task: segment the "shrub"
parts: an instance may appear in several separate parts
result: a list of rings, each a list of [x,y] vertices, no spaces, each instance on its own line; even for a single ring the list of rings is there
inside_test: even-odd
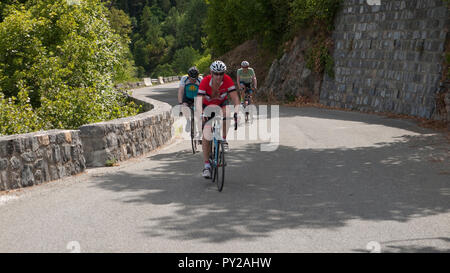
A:
[[[134,103],[128,103],[125,96],[112,90],[113,80],[125,80],[135,73],[132,62],[122,63],[129,51],[124,49],[126,42],[111,28],[107,16],[106,8],[100,0],[77,1],[77,5],[65,0],[29,0],[21,4],[16,1],[6,9],[4,20],[0,24],[0,87],[1,92],[0,127],[0,134],[10,134],[25,133],[43,129],[74,129],[84,124],[118,118],[137,114],[139,110]],[[121,24],[127,26],[128,22]]]
[[[330,77],[334,78],[334,70],[333,72],[334,61],[331,55],[330,50],[332,43],[331,39],[319,40],[313,47],[309,48],[306,54],[306,64],[307,68],[317,73],[323,73],[323,72],[327,73]]]
[[[185,47],[185,48],[177,50],[174,55],[174,59],[172,65],[173,69],[174,68],[175,72],[182,73],[187,73],[188,69],[194,65],[195,61],[199,59],[200,55],[197,50],[196,50],[191,47]]]
[[[318,27],[323,26],[329,29],[332,28],[335,15],[342,1],[343,0],[294,0],[291,4],[292,11],[291,18],[291,22],[298,27],[304,27],[310,25]]]
[[[39,130],[41,129],[41,124],[40,119],[36,113],[34,113],[32,106],[31,107],[29,96],[27,91],[22,91],[18,93],[17,99],[16,97],[5,98],[3,93],[0,92],[0,135],[21,134]]]
[[[196,65],[200,73],[207,74],[209,73],[209,68],[212,62],[211,56],[212,55],[208,54],[204,56],[203,56],[195,62],[195,67]]]
[[[58,128],[71,129],[76,129],[82,125],[92,123],[119,118],[131,115],[136,115],[139,111],[134,103],[126,104],[126,98],[120,94],[107,91],[100,93],[95,88],[74,88],[68,87],[61,90],[50,98],[44,97],[42,100],[42,105],[38,110],[38,114],[44,122],[43,127],[46,129]]]

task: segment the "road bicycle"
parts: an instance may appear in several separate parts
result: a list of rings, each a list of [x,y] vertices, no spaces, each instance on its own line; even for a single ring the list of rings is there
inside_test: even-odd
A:
[[[195,118],[194,114],[195,112],[195,108],[194,104],[188,104],[191,114],[189,124],[190,122],[190,134],[192,150],[193,154],[196,154],[198,151],[198,146],[202,145],[201,144],[200,140],[196,140],[195,138],[196,132],[197,131],[195,125]],[[180,112],[180,116],[183,116],[183,112],[181,110]]]
[[[247,107],[252,103],[251,98],[251,94],[253,91],[254,90],[250,87],[245,86],[244,93],[244,95],[243,106],[245,110],[246,108],[245,113],[245,122],[248,123],[249,119],[249,111],[250,111]]]
[[[222,118],[212,117],[212,135],[210,156],[209,160],[211,167],[211,173],[212,183],[216,182],[220,193],[223,189],[225,178],[225,167],[227,166],[223,144],[224,141],[221,135],[222,127]],[[235,130],[237,130],[237,116],[235,113],[234,117],[235,125]]]

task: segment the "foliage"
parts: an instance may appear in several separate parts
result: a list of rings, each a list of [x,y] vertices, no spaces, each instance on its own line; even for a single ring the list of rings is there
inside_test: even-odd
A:
[[[1,96],[1,133],[23,133],[41,129],[52,129],[57,128],[72,129],[86,123],[117,118],[137,113],[138,109],[134,104],[126,102],[126,97],[112,90],[113,79],[126,78],[133,73],[133,64],[125,62],[130,56],[126,46],[130,23],[122,13],[116,12],[114,16],[120,19],[113,24],[117,29],[112,29],[109,22],[112,18],[113,11],[109,15],[100,0],[87,0],[70,3],[65,0],[29,0],[22,4],[16,3],[2,8],[5,16],[0,24],[0,86]]]
[[[161,28],[160,22],[157,15],[153,13],[150,7],[146,6],[143,11],[142,18],[140,25],[140,32],[134,35],[134,53],[136,65],[144,67],[145,71],[151,71],[155,68],[162,58],[165,52],[166,42],[162,35],[163,35]]]
[[[200,58],[200,54],[194,49],[191,47],[185,47],[185,48],[177,50],[174,56],[174,60],[172,64],[172,66],[176,72],[182,74],[187,73],[188,69],[194,65],[196,61]]]
[[[205,35],[202,28],[207,14],[207,8],[206,4],[204,0],[190,0],[185,12],[180,16],[180,19],[175,37],[177,42],[176,45],[176,49],[184,48],[187,46],[191,46],[196,50],[200,50],[202,45],[201,40],[202,36],[206,36]]]
[[[334,61],[330,53],[330,49],[332,45],[332,41],[329,39],[324,40],[320,40],[306,52],[306,64],[307,68],[314,71],[318,73],[323,73],[323,72],[327,73],[330,77],[334,78],[334,70],[333,72]]]
[[[128,82],[133,81],[137,81],[137,69],[135,66],[134,59],[129,47],[130,41],[131,43],[130,37],[132,30],[131,20],[127,14],[123,11],[115,8],[116,7],[111,7],[108,11],[107,15],[110,25],[114,32],[120,36],[121,40],[122,50],[119,57],[122,60],[114,65],[114,76],[113,81],[116,83]]]
[[[212,62],[211,54],[207,54],[203,56],[195,62],[195,65],[198,69],[200,73],[205,74],[209,73],[209,68]]]
[[[333,78],[334,74],[333,68],[334,62],[331,55],[332,41],[329,37],[332,29],[335,16],[341,4],[342,0],[295,0],[290,3],[292,10],[290,21],[293,30],[298,32],[298,29],[311,29],[314,33],[311,42],[314,46],[308,50],[306,54],[307,67],[312,70],[318,73],[322,73],[324,72]]]
[[[211,50],[213,56],[217,56],[222,55],[247,40],[258,38],[264,48],[276,53],[281,51],[285,41],[289,40],[296,33],[303,31],[307,28],[314,27],[320,32],[326,32],[331,30],[334,17],[339,7],[342,0],[225,0],[208,0],[208,14],[205,27],[208,37],[208,45]]]
[[[170,64],[166,63],[167,64],[159,64],[154,70],[153,74],[151,75],[153,78],[157,78],[158,76],[169,77],[167,76],[172,76],[176,74]]]
[[[38,114],[46,123],[42,126],[46,129],[58,128],[75,129],[81,126],[81,125],[119,118],[137,114],[139,111],[133,102],[127,104],[125,95],[119,95],[113,91],[106,91],[100,94],[95,88],[66,88],[61,90],[51,98],[43,98],[42,105],[38,110]]]
[[[207,10],[205,0],[173,1],[155,0],[146,2],[140,14],[136,11],[130,11],[130,16],[133,14],[138,15],[137,24],[134,30],[132,42],[132,50],[136,64],[142,75],[147,74],[155,75],[158,71],[160,74],[163,68],[168,68],[168,64],[173,67],[178,64],[179,60],[174,59],[181,57],[176,52],[190,46],[201,54],[203,50],[202,45],[202,38],[206,37],[203,28]],[[123,6],[125,1],[121,1]]]
[[[119,64],[122,51],[122,46],[120,37],[112,32],[105,14],[105,9],[98,0],[89,0],[81,1],[79,5],[69,5],[66,0],[31,0],[22,5],[12,6],[9,14],[0,25],[0,77],[0,86],[7,97],[17,95],[19,91],[18,82],[23,82],[25,88],[30,91],[31,102],[34,107],[40,106],[40,98],[60,89],[62,86],[79,87],[91,86],[101,90],[106,90],[112,85],[113,71],[114,65]]]
[[[291,20],[295,25],[303,28],[309,25],[318,26],[324,26],[330,29],[333,25],[334,18],[337,11],[341,4],[342,0],[295,0],[290,3],[292,9]]]
[[[276,48],[282,39],[287,28],[288,24],[290,8],[289,1],[283,0],[208,0],[208,12],[205,27],[208,37],[208,45],[210,48],[213,56],[218,56],[223,54],[245,41],[251,39],[258,38],[266,48]]]
[[[38,115],[34,113],[33,109],[29,102],[28,92],[26,91],[19,92],[17,97],[5,98],[3,93],[0,92],[0,135],[21,134],[39,130],[41,129],[41,124]]]

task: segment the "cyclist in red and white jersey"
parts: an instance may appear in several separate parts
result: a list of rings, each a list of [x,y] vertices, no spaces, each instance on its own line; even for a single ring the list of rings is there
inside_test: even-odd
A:
[[[198,99],[197,102],[196,109],[204,109],[208,106],[213,106],[215,105],[221,107],[222,111],[223,117],[228,117],[227,109],[226,108],[228,96],[229,95],[235,108],[235,113],[238,113],[240,103],[238,94],[237,94],[235,85],[231,77],[225,74],[226,66],[222,61],[214,61],[210,67],[211,74],[205,77],[204,77],[200,84],[198,94],[203,99]],[[211,178],[211,167],[209,162],[210,148],[210,141],[205,139],[205,134],[211,134],[211,127],[206,123],[203,132],[203,139],[202,144],[204,159],[204,167],[202,176],[206,178]],[[229,119],[223,121],[223,127],[224,150],[228,151],[228,144],[226,140],[226,137],[228,129]]]

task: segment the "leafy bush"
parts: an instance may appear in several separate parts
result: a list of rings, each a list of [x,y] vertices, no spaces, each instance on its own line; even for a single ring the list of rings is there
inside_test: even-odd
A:
[[[16,97],[5,98],[3,93],[0,92],[0,135],[21,134],[39,130],[41,129],[40,119],[37,114],[35,114],[29,100],[28,92],[24,91],[20,91],[16,99]]]
[[[160,76],[166,77],[175,75],[176,74],[173,69],[171,65],[166,63],[167,64],[159,64],[154,70],[151,77],[156,78]]]
[[[284,0],[208,0],[208,10],[205,28],[208,38],[208,45],[213,56],[220,56],[247,40],[256,38],[261,41],[265,48],[272,49],[277,48],[285,33],[288,27],[290,7],[289,3],[293,0],[288,1]]]
[[[200,73],[207,74],[209,73],[209,68],[212,62],[211,54],[206,54],[208,55],[203,56],[195,62],[195,65],[198,69]]]
[[[136,114],[140,110],[132,103],[128,103],[125,96],[112,89],[113,79],[124,79],[133,73],[131,63],[123,65],[124,56],[130,52],[125,49],[126,41],[114,32],[121,32],[112,29],[108,21],[106,9],[100,0],[77,1],[77,5],[65,0],[30,0],[22,4],[18,2],[2,8],[4,16],[0,26],[0,80],[1,99],[0,134],[24,133],[42,129],[74,129],[83,124],[113,119]],[[120,31],[121,26],[127,26],[128,22],[122,23],[124,14],[119,14],[116,26]]]
[[[126,97],[113,91],[112,92],[106,91],[100,94],[95,88],[72,88],[68,87],[61,90],[50,98],[44,97],[42,100],[42,105],[38,110],[38,114],[44,122],[43,127],[46,129],[58,128],[75,129],[84,124],[92,123],[124,117],[137,114],[139,110],[134,103],[126,104]]]
[[[120,58],[122,51],[121,37],[113,32],[106,17],[106,9],[100,0],[93,0],[79,1],[80,4],[70,4],[65,0],[33,0],[25,3],[9,6],[8,15],[0,25],[0,86],[7,97],[18,95],[19,89],[16,82],[22,81],[25,87],[30,91],[31,103],[35,107],[40,105],[40,97],[59,89],[63,86],[79,87],[94,86],[100,90],[105,90],[111,87],[114,74],[114,66],[120,64]]]
[[[334,78],[334,70],[333,72],[334,61],[331,55],[330,50],[332,46],[332,41],[329,39],[324,40],[319,40],[313,47],[309,48],[306,54],[306,64],[307,68],[318,73],[323,73],[323,72],[327,73],[330,77]]]
[[[194,65],[195,61],[199,59],[200,55],[197,50],[196,50],[189,46],[182,49],[180,49],[175,52],[174,59],[172,66],[176,72],[181,73],[187,73],[188,69]]]
[[[292,13],[291,16],[291,21],[298,27],[305,27],[309,25],[318,26],[324,26],[330,29],[332,28],[335,15],[342,1],[343,0],[295,0],[291,2]]]

